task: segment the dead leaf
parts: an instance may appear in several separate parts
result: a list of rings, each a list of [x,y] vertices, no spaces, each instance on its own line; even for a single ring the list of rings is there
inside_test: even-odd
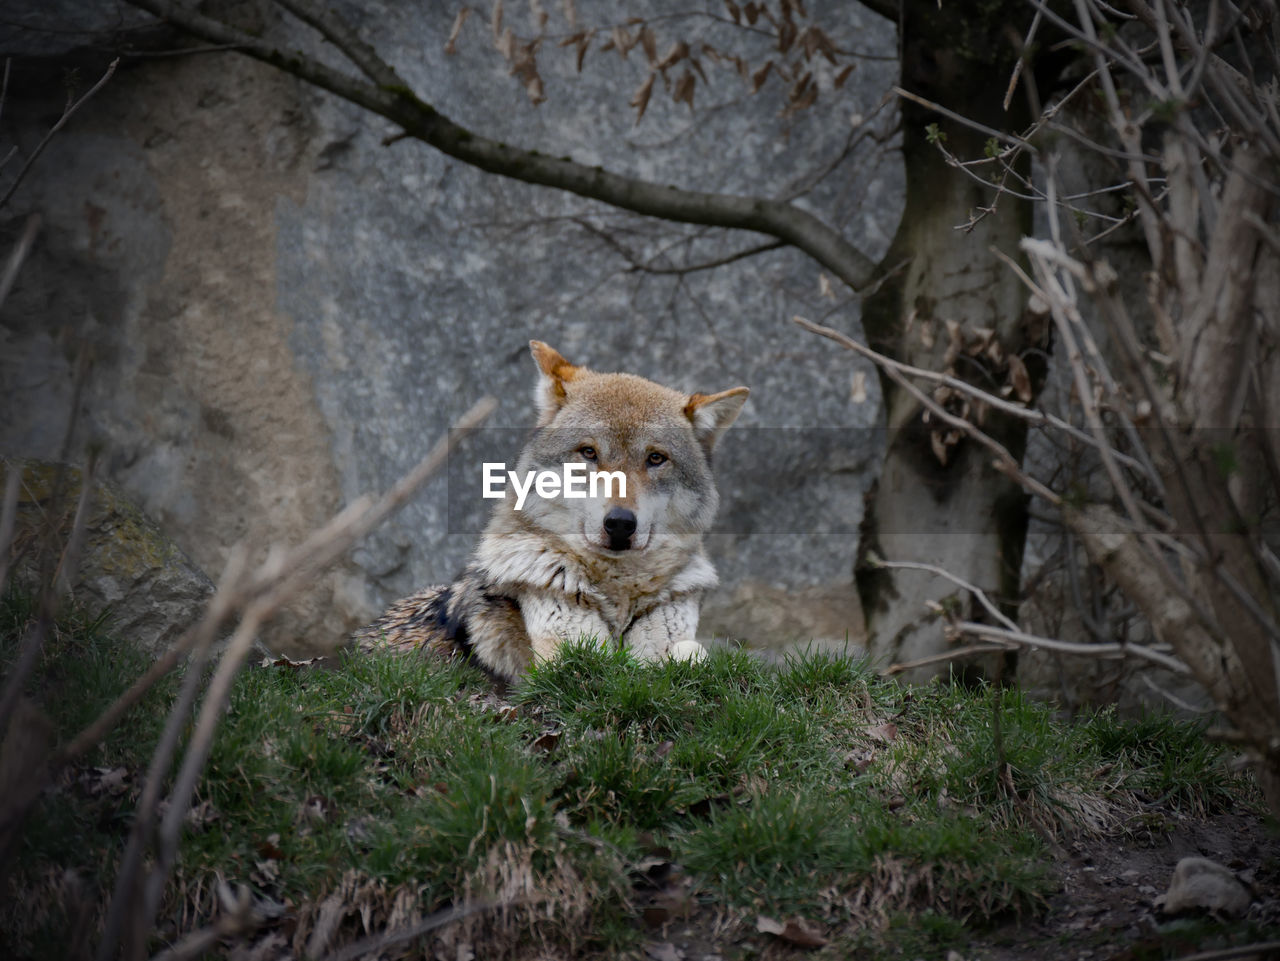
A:
[[[495,43],[499,43],[502,37],[503,31],[502,26],[504,9],[503,0],[495,0],[491,15],[491,28]]]
[[[258,844],[257,851],[262,858],[270,860],[277,860],[284,857],[284,852],[279,848],[280,836],[278,833],[273,833]]]
[[[931,447],[934,455],[940,465],[946,466],[948,459],[948,450],[941,433],[937,431],[932,431],[930,437]]]
[[[546,731],[533,740],[531,745],[534,749],[549,753],[558,745],[561,735],[561,731]]]
[[[652,71],[631,99],[629,105],[637,110],[636,120],[637,124],[643,116],[649,102],[657,73]]]
[[[874,762],[875,756],[874,752],[870,751],[855,750],[847,753],[843,759],[843,766],[848,769],[852,769],[856,773],[862,773]]]
[[[333,808],[333,801],[321,795],[312,795],[299,807],[298,819],[304,821],[323,822],[327,820]]]
[[[785,924],[760,914],[757,921],[757,931],[775,936],[782,940],[799,947],[817,948],[826,945],[829,941],[811,923],[799,918],[788,920]]]
[[[887,721],[880,724],[868,728],[866,732],[869,737],[884,743],[891,743],[896,740],[898,733],[897,726],[891,721]]]
[[[456,42],[463,25],[472,12],[470,7],[464,6],[459,11],[455,18],[452,28],[444,48],[445,54],[451,56],[456,54]]]
[[[620,25],[616,25],[612,28],[611,35],[611,39],[621,56],[626,59],[630,49],[635,45],[636,39],[625,28]]]
[[[595,34],[594,30],[582,34],[578,42],[577,58],[576,65],[577,72],[581,73],[584,61],[589,45]]]
[[[642,28],[639,37],[639,42],[648,61],[651,65],[655,63],[657,59],[656,46],[656,38],[652,29],[647,25]]]
[[[797,36],[797,29],[789,18],[789,9],[784,7],[784,13],[787,17],[779,29],[777,45],[779,52],[786,54],[795,41]]]
[[[654,961],[683,961],[685,956],[683,952],[670,942],[653,942],[645,945],[645,954]]]
[[[112,768],[98,767],[93,769],[97,776],[89,779],[89,791],[94,794],[109,793],[113,795],[123,794],[127,789],[128,770],[124,766]]]
[[[184,823],[192,830],[198,832],[203,830],[209,824],[219,819],[220,815],[213,807],[211,801],[205,800],[189,809],[184,817]]]
[[[1010,382],[1018,398],[1024,403],[1029,403],[1032,399],[1032,387],[1028,371],[1024,363],[1016,353],[1010,353],[1007,358]]]
[[[759,915],[756,924],[756,929],[758,932],[776,935],[780,934],[786,928],[781,922],[763,915]]]
[[[954,364],[964,347],[964,339],[961,324],[955,320],[943,319],[948,335],[948,346],[942,364],[943,370],[949,370],[953,368]]]
[[[671,46],[665,56],[656,65],[656,70],[663,71],[672,66],[689,55],[689,46],[683,41],[678,41]]]
[[[673,914],[670,909],[664,906],[656,905],[651,905],[641,910],[642,918],[647,925],[651,927],[660,927],[672,919]]]
[[[654,751],[655,757],[660,758],[666,757],[672,750],[674,746],[674,742],[671,740],[665,740],[656,747]]]
[[[671,99],[676,103],[686,102],[692,111],[694,104],[694,94],[696,83],[696,78],[690,70],[686,69],[676,82]]]
[[[545,10],[542,6],[540,0],[529,0],[530,16],[534,24],[534,29],[541,32],[545,27],[548,21],[549,17]]]
[[[278,878],[280,873],[278,860],[268,859],[255,862],[255,870],[250,872],[250,879],[262,887],[268,887]]]
[[[852,379],[852,383],[851,398],[852,402],[859,404],[865,403],[867,399],[866,376],[866,371],[856,371]]]
[[[753,94],[757,93],[764,83],[773,67],[773,61],[768,61],[752,75],[750,92]]]

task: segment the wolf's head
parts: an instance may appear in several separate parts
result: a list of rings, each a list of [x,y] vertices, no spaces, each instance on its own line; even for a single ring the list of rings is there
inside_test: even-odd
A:
[[[735,421],[750,391],[742,386],[714,394],[685,394],[630,374],[600,373],[572,364],[545,343],[533,340],[530,346],[540,374],[535,394],[539,417],[537,430],[522,454],[518,469],[562,473],[564,464],[582,465],[585,472],[611,472],[611,487],[599,482],[594,495],[580,498],[530,496],[524,507],[525,520],[573,545],[616,558],[659,548],[694,547],[712,522],[719,504],[709,458],[720,435]],[[625,478],[625,495],[620,488],[619,475]]]

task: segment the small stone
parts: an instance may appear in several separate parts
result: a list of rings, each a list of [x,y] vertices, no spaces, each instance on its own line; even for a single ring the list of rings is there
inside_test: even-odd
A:
[[[1216,916],[1241,917],[1246,914],[1252,899],[1249,891],[1228,868],[1212,860],[1196,857],[1188,857],[1180,860],[1174,870],[1167,893],[1156,901],[1156,906],[1165,914],[1172,915],[1198,909],[1208,911]]]

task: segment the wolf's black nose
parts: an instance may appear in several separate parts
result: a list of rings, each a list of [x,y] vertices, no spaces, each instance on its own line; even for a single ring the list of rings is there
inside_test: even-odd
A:
[[[609,538],[611,550],[624,550],[629,548],[631,538],[637,527],[636,515],[630,509],[615,507],[608,512],[603,522],[604,529]]]

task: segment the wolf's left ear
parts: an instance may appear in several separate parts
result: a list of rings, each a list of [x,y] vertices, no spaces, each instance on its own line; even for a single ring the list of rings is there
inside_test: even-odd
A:
[[[539,414],[538,427],[544,426],[550,422],[566,400],[567,392],[564,385],[577,377],[581,368],[570,363],[560,354],[544,342],[533,339],[530,343],[530,351],[539,369],[541,375],[535,389],[535,401]]]
[[[689,397],[684,410],[692,423],[696,437],[708,451],[712,449],[722,433],[736,420],[749,394],[749,389],[745,387],[737,387],[711,395],[696,393]]]

